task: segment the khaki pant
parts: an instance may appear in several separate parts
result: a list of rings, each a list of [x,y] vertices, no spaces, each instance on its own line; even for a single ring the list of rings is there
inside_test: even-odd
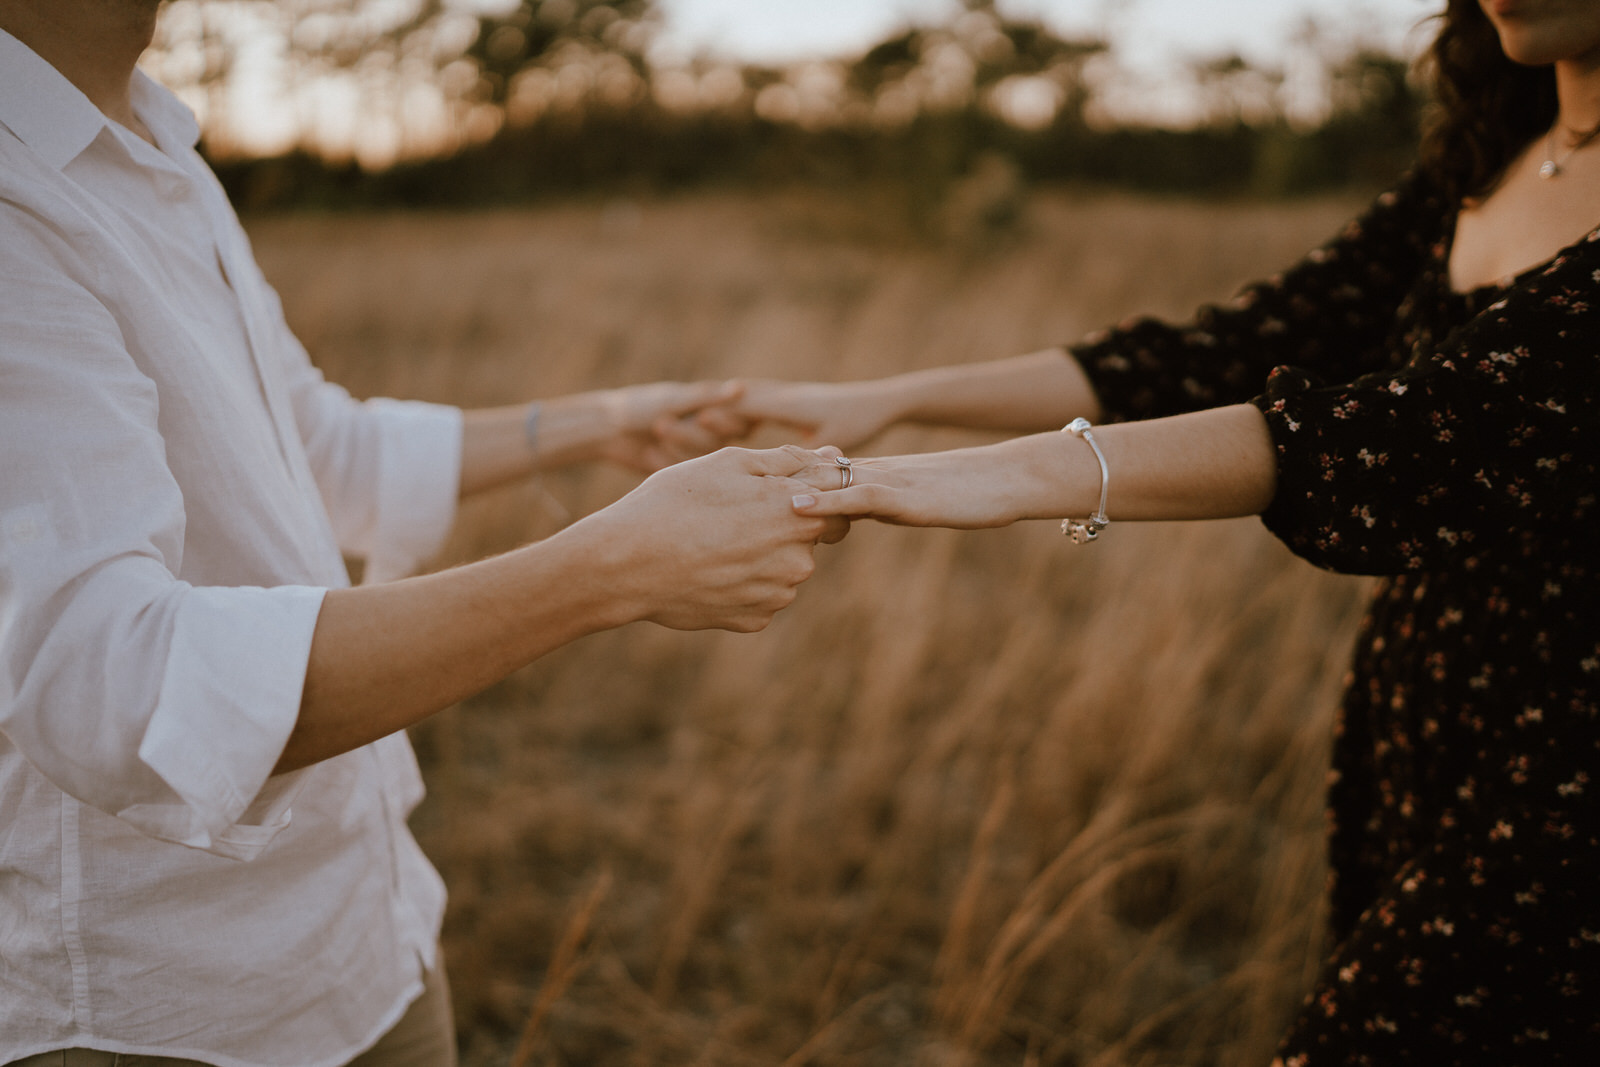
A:
[[[457,1061],[448,987],[441,960],[439,968],[425,976],[425,989],[398,1023],[371,1048],[351,1062],[349,1067],[455,1067]],[[169,1057],[112,1053],[80,1049],[67,1049],[44,1053],[13,1062],[7,1067],[207,1067],[203,1062]]]

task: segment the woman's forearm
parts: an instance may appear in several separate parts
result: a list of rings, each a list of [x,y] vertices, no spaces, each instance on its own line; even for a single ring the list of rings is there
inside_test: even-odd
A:
[[[1103,475],[1093,450],[1084,439],[1058,430],[980,447],[909,456],[862,458],[853,461],[847,490],[841,470],[823,461],[798,476],[819,493],[802,494],[795,504],[803,513],[879,519],[900,524],[965,528],[994,527],[1029,518],[1085,517],[1098,509]],[[1205,519],[1257,514],[1271,502],[1276,482],[1275,450],[1262,415],[1251,405],[1236,405],[1168,418],[1098,427],[1091,430],[1106,459],[1107,513],[1112,521]]]
[[[1270,504],[1276,487],[1276,451],[1264,418],[1253,405],[1239,404],[1166,418],[1109,425],[1091,430],[1106,456],[1110,474],[1107,513],[1125,520],[1177,520],[1223,518],[1258,514]],[[1064,434],[1079,453],[1090,451],[1086,442]],[[1078,500],[1073,514],[1083,513],[1083,501]],[[1073,463],[1082,466],[1084,458],[1080,453]]]
[[[1100,407],[1085,373],[1072,358],[1058,348],[1003,360],[934,368],[879,379],[837,383],[758,381],[744,382],[745,394],[734,406],[743,416],[799,429],[808,443],[853,450],[896,423],[910,422],[1022,433],[1057,427],[1074,417],[1097,418]]]
[[[1075,361],[1061,349],[1050,349],[1001,360],[948,366],[907,373],[884,381],[898,395],[899,421],[1024,433],[1055,429],[1077,416],[1097,420],[1100,406],[1086,375]]]

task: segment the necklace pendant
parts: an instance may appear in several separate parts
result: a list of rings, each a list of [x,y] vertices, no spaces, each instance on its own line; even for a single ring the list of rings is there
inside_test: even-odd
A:
[[[1559,175],[1561,171],[1560,166],[1552,159],[1546,159],[1541,165],[1537,173],[1541,179],[1549,180]]]

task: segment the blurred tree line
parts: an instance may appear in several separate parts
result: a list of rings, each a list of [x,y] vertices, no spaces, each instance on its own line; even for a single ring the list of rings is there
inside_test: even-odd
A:
[[[1304,37],[1323,105],[1312,119],[1293,113],[1286,84],[1291,71],[1257,68],[1236,55],[1197,64],[1187,71],[1198,105],[1196,119],[1179,127],[1109,121],[1097,87],[1113,57],[1104,39],[1063,37],[1041,22],[1007,15],[991,0],[969,0],[947,24],[911,27],[851,58],[774,68],[697,59],[674,64],[651,60],[661,20],[652,0],[516,0],[489,14],[472,14],[446,0],[175,0],[167,5],[151,64],[201,112],[210,156],[241,206],[480,205],[578,193],[644,192],[710,184],[736,185],[887,183],[899,189],[912,213],[929,214],[972,171],[998,165],[1018,181],[1089,181],[1149,190],[1277,196],[1386,182],[1410,162],[1424,105],[1404,59],[1376,50]],[[294,149],[266,158],[243,154],[230,141],[224,110],[245,83],[246,39],[260,41],[264,19],[282,44],[278,60],[299,104],[303,129]]]

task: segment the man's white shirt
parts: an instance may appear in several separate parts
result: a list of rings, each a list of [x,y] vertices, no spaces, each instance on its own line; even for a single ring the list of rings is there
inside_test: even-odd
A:
[[[347,585],[343,555],[366,557],[369,578],[399,577],[438,549],[453,518],[461,449],[460,412],[428,404],[354,400],[319,375],[291,333],[220,187],[193,149],[198,129],[185,106],[141,74],[134,77],[134,108],[160,149],[111,122],[49,64],[0,30],[0,1062],[64,1046],[187,1057],[226,1067],[319,1067],[347,1062],[399,1019],[433,960],[445,894],[404,824],[422,792],[414,758],[402,734],[286,776],[268,777],[297,718],[310,643],[325,589]]]

